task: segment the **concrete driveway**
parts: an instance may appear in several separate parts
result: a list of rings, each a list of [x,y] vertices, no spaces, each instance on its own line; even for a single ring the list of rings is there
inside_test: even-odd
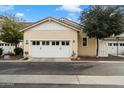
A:
[[[30,61],[33,62],[71,62],[71,59],[69,58],[30,58]]]
[[[83,62],[84,63],[78,62],[73,62],[69,63],[68,61],[68,63],[64,62],[40,62],[42,63],[38,62],[27,62],[23,63],[25,62],[18,63],[12,62],[14,63],[10,62],[1,62],[0,65],[0,74],[6,75],[7,74],[25,75],[89,75],[93,76],[91,75],[98,76],[124,76],[124,63],[99,63],[93,62],[95,63],[88,62],[90,63],[86,62],[87,63]]]

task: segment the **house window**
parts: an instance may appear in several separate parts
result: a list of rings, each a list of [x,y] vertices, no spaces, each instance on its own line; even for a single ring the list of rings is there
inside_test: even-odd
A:
[[[51,43],[48,41],[42,41],[42,45],[49,45]]]
[[[38,41],[36,41],[38,46],[39,44],[40,46],[40,42]]]
[[[84,37],[83,40],[82,44],[83,46],[87,46],[87,37]]]
[[[120,46],[123,46],[123,43],[120,43]]]
[[[32,41],[32,45],[35,45],[35,41]]]
[[[49,45],[49,41],[46,41],[46,45]]]
[[[66,46],[69,46],[69,41],[66,41]]]
[[[120,43],[120,46],[124,46],[124,43]]]
[[[52,45],[55,45],[55,41],[52,41]]]
[[[1,42],[1,46],[4,46],[3,42],[2,44]]]
[[[11,44],[11,46],[14,46],[16,44]]]
[[[59,41],[56,41],[56,45],[59,45]]]
[[[113,45],[116,46],[118,46],[118,43],[114,43]]]
[[[9,46],[9,44],[5,44],[5,46]]]
[[[108,46],[112,46],[112,43],[108,43]]]
[[[40,45],[40,41],[32,41],[32,45]]]
[[[45,41],[42,41],[42,45],[45,45]]]
[[[65,41],[62,41],[62,45],[65,45]]]
[[[0,46],[3,46],[3,43],[0,43]]]

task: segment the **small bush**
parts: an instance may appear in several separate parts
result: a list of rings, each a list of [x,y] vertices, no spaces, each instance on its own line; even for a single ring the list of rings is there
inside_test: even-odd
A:
[[[3,50],[4,49],[0,48],[0,57],[3,53]]]
[[[28,60],[30,58],[26,57],[22,60]]]
[[[23,54],[23,49],[21,48],[15,48],[14,51],[16,55],[20,55]]]

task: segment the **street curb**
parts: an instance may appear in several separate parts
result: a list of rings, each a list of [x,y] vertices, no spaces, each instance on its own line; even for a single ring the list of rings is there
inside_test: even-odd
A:
[[[80,61],[74,60],[76,61],[72,60],[74,61],[62,61],[58,60],[60,61],[52,61],[55,62],[57,63],[62,62],[75,63],[124,63],[124,61]],[[16,63],[21,62],[19,63],[28,62],[33,62],[42,63],[42,61],[38,62],[40,61],[31,61],[30,59],[28,60],[0,60],[0,62],[10,62],[14,63],[18,62]],[[46,63],[48,62],[52,62],[51,61],[47,61]],[[45,62],[44,60],[43,62]]]

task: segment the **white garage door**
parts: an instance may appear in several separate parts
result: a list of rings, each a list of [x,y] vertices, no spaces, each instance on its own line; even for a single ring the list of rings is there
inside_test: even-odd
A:
[[[117,51],[119,55],[120,54],[124,54],[124,42],[123,41],[119,41],[117,44],[117,41],[100,41],[99,44],[100,44],[99,51],[99,56],[104,57],[109,56],[107,55],[112,54],[117,55]]]
[[[108,42],[108,54],[117,54],[117,52],[118,50],[118,54],[124,54],[124,42],[120,41],[121,42],[116,43],[118,42]]]
[[[30,52],[32,57],[39,57],[54,58],[69,57],[71,56],[71,52],[70,41],[31,41],[31,49],[30,47],[31,52]]]

